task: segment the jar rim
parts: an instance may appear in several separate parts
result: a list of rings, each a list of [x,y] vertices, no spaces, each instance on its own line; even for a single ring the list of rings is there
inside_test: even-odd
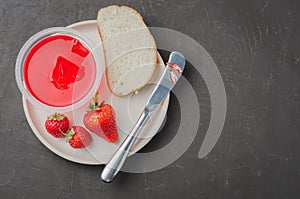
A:
[[[28,39],[25,43],[20,50],[16,60],[15,69],[15,75],[17,84],[19,89],[26,99],[31,103],[41,109],[49,111],[54,111],[67,112],[76,109],[80,107],[86,103],[93,97],[97,90],[100,84],[101,76],[101,71],[100,73],[101,67],[99,61],[98,55],[97,55],[92,47],[92,43],[89,39],[85,37],[78,31],[70,28],[62,27],[54,27],[52,28],[45,29],[35,34]],[[23,74],[24,64],[25,60],[32,47],[42,40],[48,37],[57,34],[61,34],[71,36],[77,39],[85,45],[92,54],[95,62],[96,71],[95,78],[95,82],[89,90],[86,96],[70,105],[64,106],[51,106],[43,103],[37,99],[30,93],[26,87],[24,80],[24,72]]]

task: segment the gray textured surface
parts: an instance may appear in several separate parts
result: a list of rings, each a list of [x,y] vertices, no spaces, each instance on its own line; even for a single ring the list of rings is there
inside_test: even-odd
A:
[[[53,0],[0,0],[0,156],[0,198],[142,198],[268,198],[300,198],[300,140],[299,136],[300,122],[300,52],[299,1],[261,0],[242,1],[238,0],[151,0],[147,1]],[[219,68],[226,86],[228,101],[228,111],[225,126],[219,142],[206,159],[201,160],[197,158],[199,148],[208,125],[210,114],[210,104],[206,87],[200,75],[189,65],[185,75],[196,91],[200,102],[201,116],[200,126],[197,138],[187,152],[178,160],[171,165],[161,170],[144,174],[131,174],[121,173],[113,184],[106,184],[98,180],[102,166],[85,166],[66,161],[49,151],[38,141],[29,128],[22,109],[21,98],[14,79],[14,64],[18,51],[29,36],[45,28],[55,26],[64,26],[82,20],[95,19],[98,9],[110,4],[130,5],[140,12],[149,26],[167,27],[189,35],[203,45],[212,56]],[[172,139],[172,133],[176,126],[176,108],[179,102],[172,96],[167,124],[163,130],[143,151],[152,150],[162,146]]]

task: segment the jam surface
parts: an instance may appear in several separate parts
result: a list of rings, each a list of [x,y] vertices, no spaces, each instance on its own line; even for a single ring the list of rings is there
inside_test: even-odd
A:
[[[61,107],[73,104],[81,100],[87,94],[94,84],[96,71],[95,61],[91,52],[76,38],[66,35],[54,35],[46,38],[38,42],[29,52],[25,60],[24,67],[24,79],[26,87],[33,96],[41,102],[50,106]]]

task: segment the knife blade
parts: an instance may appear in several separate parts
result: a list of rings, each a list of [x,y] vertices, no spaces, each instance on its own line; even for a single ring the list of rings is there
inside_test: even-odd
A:
[[[153,91],[143,111],[135,125],[129,134],[109,161],[103,170],[101,175],[101,179],[106,182],[111,182],[120,170],[125,162],[128,155],[132,147],[143,127],[146,123],[151,115],[158,106],[165,98],[172,89],[180,77],[184,69],[185,65],[185,58],[181,53],[177,52],[172,52],[169,57],[166,67],[159,81]]]

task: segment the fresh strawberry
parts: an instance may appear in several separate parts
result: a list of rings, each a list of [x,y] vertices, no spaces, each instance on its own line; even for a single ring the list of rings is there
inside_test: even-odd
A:
[[[65,137],[63,133],[67,132],[67,131],[69,128],[69,121],[67,117],[64,114],[56,113],[52,115],[50,115],[48,116],[46,121],[45,122],[45,127],[48,133],[49,133],[53,136],[57,138]]]
[[[83,121],[84,124],[87,129],[108,141],[109,142],[114,143],[118,141],[118,134],[116,125],[115,114],[113,109],[112,106],[103,102],[100,104],[98,104],[97,95],[98,93],[94,96],[93,103],[89,103],[89,108],[84,116]]]
[[[92,141],[92,137],[91,136],[87,131],[86,129],[80,126],[74,126],[66,133],[67,140],[69,143],[71,147],[76,148],[84,148],[88,146]]]

